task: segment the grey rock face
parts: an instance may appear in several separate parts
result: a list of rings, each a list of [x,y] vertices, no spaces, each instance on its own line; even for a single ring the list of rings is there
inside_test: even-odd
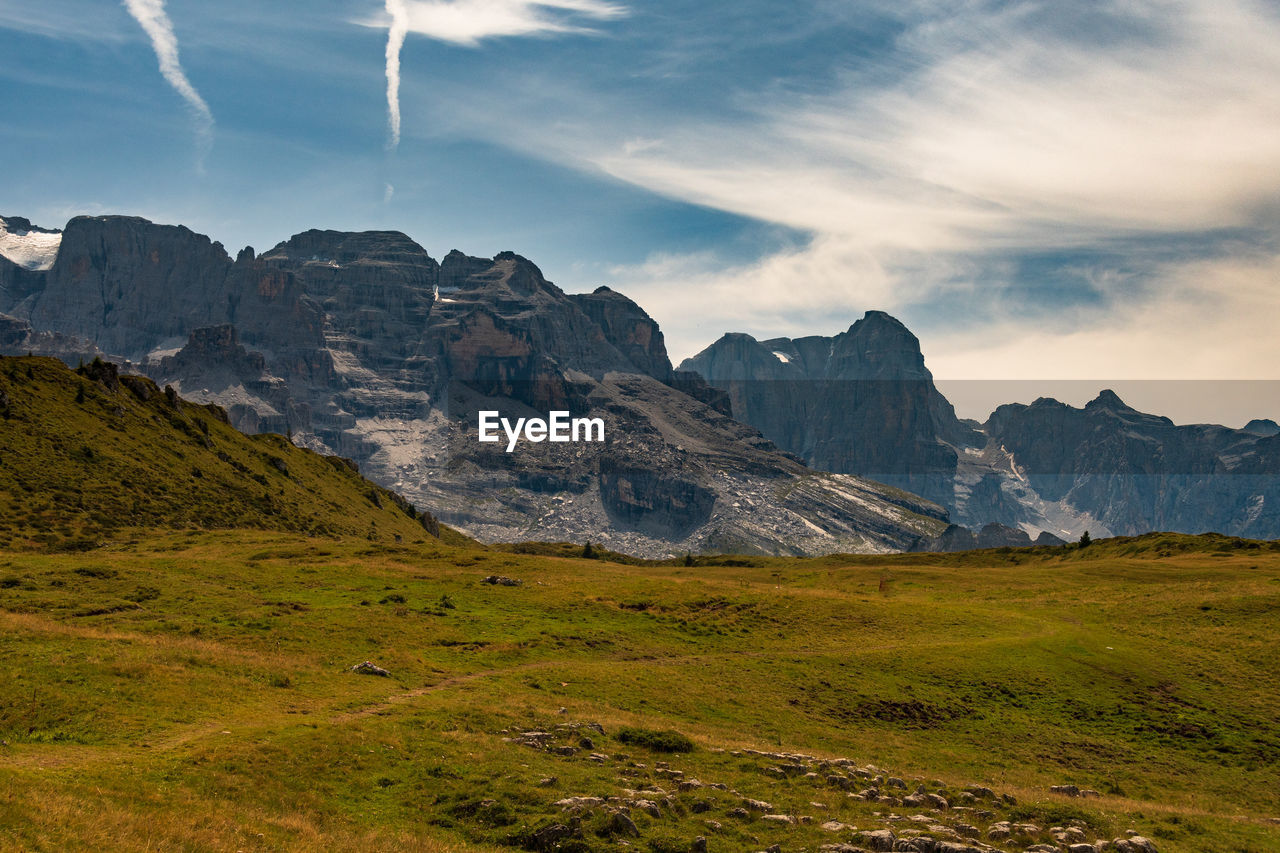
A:
[[[1253,419],[1242,428],[1244,432],[1264,437],[1268,437],[1280,434],[1280,425],[1273,420],[1267,419]]]
[[[632,300],[606,287],[600,287],[590,294],[578,294],[568,296],[603,332],[606,339],[641,372],[664,382],[670,382],[673,373],[662,333],[657,324]]]
[[[996,522],[991,522],[981,528],[976,537],[978,548],[1020,547],[1030,547],[1032,543],[1030,537],[1025,531],[1000,524]]]
[[[1192,533],[1213,532],[1267,539],[1280,535],[1280,425],[1257,419],[1240,431],[1212,425],[1176,426],[1168,419],[1135,411],[1109,390],[1080,410],[1050,399],[998,407],[984,426],[959,420],[933,384],[913,335],[886,314],[870,312],[846,333],[832,338],[775,339],[761,342],[743,334],[728,334],[680,367],[698,373],[729,396],[734,414],[817,469],[856,473],[919,493],[949,508],[951,521],[970,530],[950,530],[916,547],[932,550],[1030,545],[1029,535],[1049,534],[1036,544],[1058,544],[1089,530],[1095,537],[1169,530]]]
[[[619,525],[648,532],[658,538],[682,540],[694,529],[710,520],[717,493],[692,478],[681,477],[677,472],[661,471],[605,456],[599,462],[599,483],[602,502],[607,514]]]
[[[159,382],[176,385],[185,391],[203,396],[217,395],[224,402],[231,423],[246,433],[270,432],[285,433],[294,429],[305,430],[310,426],[310,406],[294,399],[285,381],[270,375],[263,353],[247,351],[241,343],[235,325],[222,325],[193,329],[186,345],[172,356],[165,356],[149,370]]]
[[[181,226],[159,226],[135,217],[75,217],[64,228],[61,248],[43,287],[26,298],[14,313],[28,320],[35,329],[45,329],[89,339],[106,354],[140,354],[164,340],[184,336],[191,327],[214,323],[225,299],[226,277],[232,262],[220,245]]]
[[[186,397],[222,405],[242,430],[287,432],[311,449],[355,458],[368,476],[418,503],[438,508],[441,518],[484,540],[588,540],[614,549],[654,556],[712,549],[784,554],[896,550],[945,527],[945,512],[934,504],[856,477],[813,472],[749,427],[726,417],[725,395],[693,376],[673,373],[658,325],[630,300],[607,289],[571,297],[549,282],[531,261],[508,251],[487,259],[451,252],[438,265],[421,246],[399,232],[306,231],[260,255],[246,247],[232,261],[220,245],[188,230],[125,217],[80,217],[69,223],[52,269],[5,290],[0,341],[10,352],[33,348],[67,357],[101,354],[147,373]],[[520,443],[513,451],[476,441],[480,410],[496,410],[513,420],[560,410],[605,421],[605,441],[587,444]]]
[[[1116,394],[1106,390],[1081,410],[1050,399],[999,407],[984,426],[988,437],[1007,451],[1036,498],[1082,509],[1100,523],[1091,529],[1096,538],[1101,529],[1116,535],[1133,535],[1156,529],[1195,533],[1210,532],[1267,539],[1280,536],[1280,440],[1265,429],[1237,430],[1211,425],[1177,426],[1167,418],[1141,413],[1124,404]]]
[[[919,494],[945,505],[952,504],[958,447],[981,439],[956,418],[953,408],[935,387],[915,337],[900,322],[884,313],[871,311],[842,334],[832,337],[781,338],[760,342],[745,334],[727,334],[706,350],[680,364],[680,370],[695,371],[729,395],[735,416],[754,426],[783,449],[796,454],[817,469],[862,475]]]
[[[43,286],[44,276],[42,272],[30,270],[0,255],[0,307],[12,307]]]
[[[892,851],[895,839],[894,833],[886,829],[881,830],[865,831],[854,833],[854,841],[871,851]]]

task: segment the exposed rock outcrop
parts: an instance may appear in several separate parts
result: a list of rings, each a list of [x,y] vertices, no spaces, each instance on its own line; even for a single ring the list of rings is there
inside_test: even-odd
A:
[[[1267,419],[1254,419],[1244,426],[1242,431],[1248,433],[1264,437],[1268,437],[1280,434],[1280,424],[1273,420]]]
[[[605,456],[600,461],[599,485],[602,502],[606,512],[617,525],[642,531],[663,539],[682,540],[693,530],[705,524],[711,517],[716,498],[715,492],[691,478],[684,478],[675,472],[655,470]]]
[[[1081,410],[1048,398],[1027,405],[1013,404],[997,408],[984,428],[990,440],[1011,455],[1018,473],[1039,500],[1079,508],[1099,521],[1092,534],[1134,535],[1156,529],[1197,533],[1210,531],[1262,539],[1280,536],[1280,440],[1256,422],[1253,430],[1236,430],[1214,425],[1176,425],[1167,418],[1142,413],[1128,406],[1112,391],[1104,391]]]
[[[632,301],[607,289],[571,297],[549,282],[534,263],[510,251],[485,259],[451,251],[438,265],[419,244],[397,232],[306,231],[261,254],[247,247],[232,260],[220,245],[181,227],[161,226],[131,217],[78,217],[68,224],[52,269],[1,294],[3,345],[11,352],[30,348],[63,356],[102,355],[137,367],[186,398],[220,404],[243,430],[289,432],[304,447],[357,459],[366,474],[483,540],[552,539],[590,541],[623,551],[653,556],[707,550],[795,553],[895,550],[942,531],[946,513],[934,504],[856,477],[815,473],[750,428],[727,417],[726,396],[693,375],[673,373],[658,325]],[[513,449],[477,441],[478,413],[493,409],[514,420],[560,410],[605,422],[604,441],[572,444],[518,442]]]
[[[569,295],[570,299],[601,328],[606,339],[641,372],[664,382],[670,382],[673,373],[666,349],[663,335],[658,326],[636,303],[621,294],[603,286],[588,294]]]
[[[735,416],[759,428],[762,433],[818,469],[853,472],[917,492],[949,508],[951,520],[974,531],[996,522],[1005,532],[972,546],[1026,546],[1023,537],[1047,533],[1059,542],[1090,530],[1094,536],[1131,535],[1158,529],[1195,533],[1210,531],[1257,538],[1280,537],[1280,427],[1268,420],[1254,420],[1243,431],[1208,425],[1176,426],[1168,419],[1135,411],[1109,390],[1080,410],[1050,399],[999,407],[984,426],[959,420],[931,381],[915,338],[887,314],[870,312],[846,333],[832,338],[775,339],[762,342],[743,334],[728,334],[680,367],[698,372],[729,395]],[[969,543],[965,532],[951,531],[918,547],[951,551]]]
[[[933,384],[917,340],[899,321],[882,312],[870,311],[847,331],[833,337],[779,338],[760,342],[746,334],[727,334],[709,348],[682,363],[679,369],[697,372],[730,396],[734,415],[757,428],[780,447],[799,456],[817,469],[861,475],[911,491],[948,506],[953,503],[958,448],[982,439],[956,417],[954,410]]]

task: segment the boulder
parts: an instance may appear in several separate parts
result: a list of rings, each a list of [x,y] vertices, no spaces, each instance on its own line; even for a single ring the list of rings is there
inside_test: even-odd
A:
[[[891,830],[884,829],[871,831],[862,831],[854,834],[853,839],[856,843],[870,851],[890,851],[894,850],[895,835]]]
[[[606,819],[605,827],[609,834],[616,836],[638,837],[641,833],[630,816],[624,810],[615,810],[610,813]]]
[[[357,674],[370,675],[384,677],[390,677],[389,671],[378,666],[369,661],[365,661],[351,667],[350,671]]]

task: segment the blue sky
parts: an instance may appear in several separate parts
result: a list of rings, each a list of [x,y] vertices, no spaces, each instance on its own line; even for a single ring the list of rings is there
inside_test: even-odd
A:
[[[632,296],[660,321],[677,361],[730,330],[769,336],[837,333],[872,307],[899,315],[921,338],[934,375],[951,380],[1278,379],[1280,294],[1280,11],[1250,0],[1097,0],[1091,3],[810,0],[712,2],[599,0],[317,0],[309,3],[164,0],[0,2],[1,212],[57,227],[76,213],[127,213],[190,226],[228,246],[264,249],[307,227],[399,229],[441,258],[451,247],[482,255],[518,250],[571,292],[609,283]],[[1280,402],[1247,391],[1234,405],[1180,394],[1148,401],[1184,420],[1280,416]],[[961,406],[981,417],[986,398]]]

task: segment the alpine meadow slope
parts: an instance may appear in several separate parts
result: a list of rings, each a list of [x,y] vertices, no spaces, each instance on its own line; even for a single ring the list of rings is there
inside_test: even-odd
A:
[[[431,536],[431,518],[360,478],[345,462],[292,446],[282,435],[242,436],[221,413],[97,362],[75,371],[50,358],[0,359],[0,494],[0,849],[237,850],[745,851],[769,848],[983,853],[1056,850],[1265,853],[1280,842],[1272,793],[1280,783],[1273,613],[1280,604],[1280,547],[1271,542],[1164,534],[1067,546],[935,554],[793,558],[736,556],[612,561],[608,552],[547,545],[486,547],[444,529]]]
[[[671,851],[884,850],[978,853],[1083,850],[1264,853],[1277,847],[1276,649],[1268,634],[1280,591],[1280,554],[1273,545],[1222,538],[1155,536],[1076,548],[941,556],[697,559],[642,565],[512,554],[463,544],[370,542],[265,531],[190,530],[111,540],[95,550],[69,553],[0,550],[0,662],[8,673],[0,699],[0,849],[98,849]],[[386,676],[351,671],[367,660]]]
[[[437,539],[441,529],[433,516],[361,477],[349,461],[300,449],[280,435],[247,436],[227,424],[226,414],[216,407],[192,403],[140,376],[120,375],[114,365],[96,361],[75,372],[53,358],[0,358],[0,543],[11,548],[89,549],[125,530],[226,528],[292,531],[315,536],[359,536],[374,542]]]

